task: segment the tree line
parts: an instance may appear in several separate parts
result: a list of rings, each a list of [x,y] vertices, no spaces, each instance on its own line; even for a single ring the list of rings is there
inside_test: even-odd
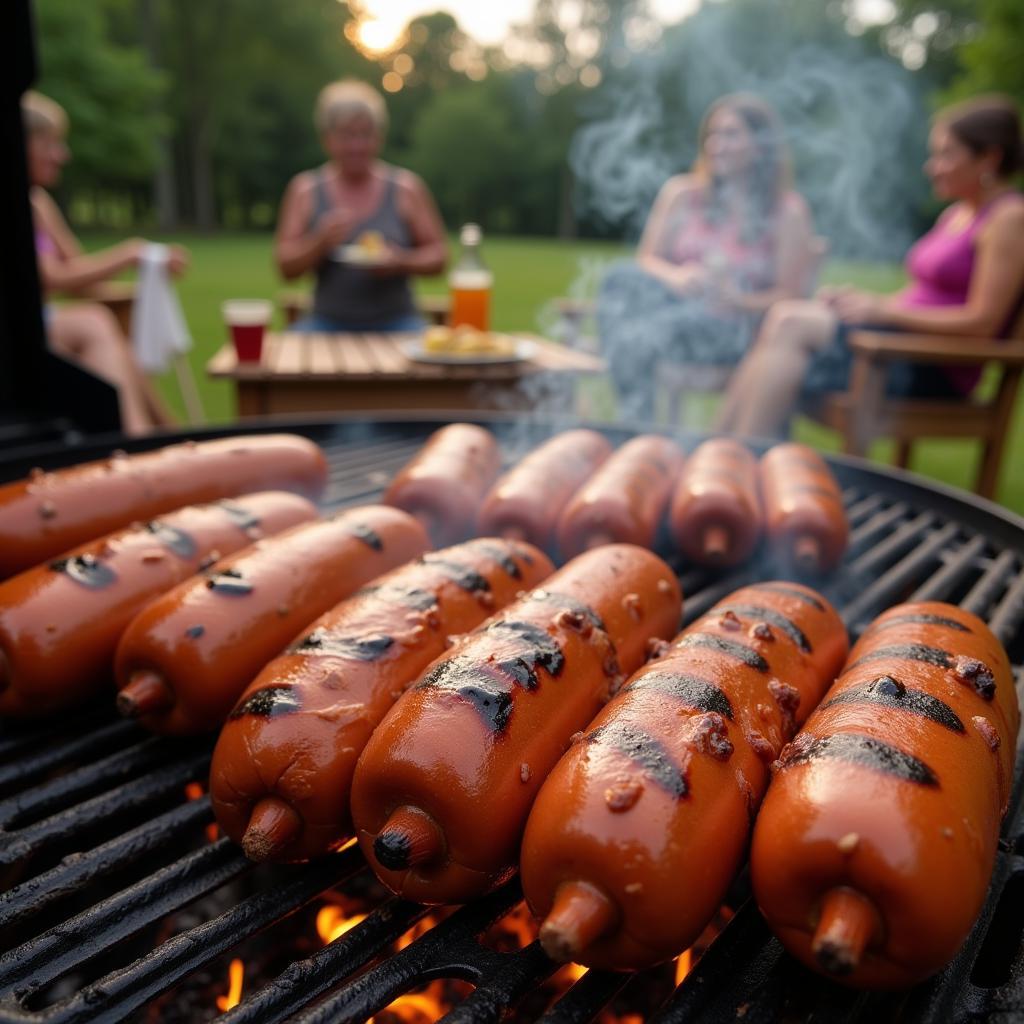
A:
[[[531,22],[516,27],[503,47],[481,48],[444,12],[412,20],[397,51],[375,57],[358,46],[358,0],[35,0],[42,89],[70,112],[72,160],[59,196],[78,225],[267,228],[290,176],[323,160],[311,117],[318,88],[334,78],[357,77],[386,88],[391,123],[383,157],[419,172],[427,180],[449,225],[477,219],[490,231],[538,235],[634,236],[661,181],[693,162],[700,114],[718,94],[742,88],[760,93],[779,109],[789,132],[798,186],[809,197],[818,223],[838,251],[871,255],[894,250],[933,213],[919,169],[934,97],[998,88],[1024,99],[1023,27],[1017,0],[899,0],[895,20],[881,28],[857,25],[854,0],[706,0],[694,15],[666,29],[655,22],[644,0],[537,0]]]

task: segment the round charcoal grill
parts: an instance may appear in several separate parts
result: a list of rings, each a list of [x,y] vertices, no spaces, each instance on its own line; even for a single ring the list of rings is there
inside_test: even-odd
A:
[[[536,993],[556,969],[535,943],[513,953],[481,945],[477,938],[522,901],[517,881],[450,915],[396,954],[392,946],[427,910],[377,893],[356,847],[307,866],[252,866],[228,839],[206,837],[212,817],[208,798],[200,794],[213,742],[152,738],[133,723],[118,720],[105,705],[31,727],[10,723],[0,729],[0,873],[0,1024],[103,1021],[192,1021],[219,1017],[210,992],[223,992],[230,956],[244,954],[247,973],[261,966],[240,1004],[218,1018],[227,1022],[364,1022],[399,996],[437,978],[459,978],[474,987],[443,1020],[457,1022],[536,1021],[564,1024],[596,1020],[610,1003],[618,1016],[654,1022],[892,1021],[953,1022],[1024,1020],[1024,757],[1018,759],[1013,797],[987,905],[958,959],[934,979],[908,993],[853,993],[811,974],[784,953],[753,906],[741,873],[728,902],[739,909],[678,988],[662,967],[630,976],[590,970],[550,1007]],[[984,501],[858,461],[832,457],[851,522],[850,546],[842,567],[820,587],[840,610],[854,640],[874,615],[900,600],[936,599],[955,602],[984,618],[1006,646],[1019,675],[1024,656],[1024,521]],[[393,416],[385,421],[360,418],[275,424],[256,430],[297,430],[323,445],[332,470],[325,508],[370,502],[442,420]],[[745,581],[779,575],[764,559],[723,576],[686,567],[663,546],[683,585],[687,623]],[[373,897],[366,920],[326,946],[316,942],[305,925],[326,891]],[[48,468],[104,456],[114,446],[138,451],[155,443],[117,440],[99,445],[12,451],[0,459],[0,479],[17,479],[37,464]],[[476,420],[494,429],[511,461],[569,422],[519,422],[498,415]],[[636,430],[599,426],[617,444]]]

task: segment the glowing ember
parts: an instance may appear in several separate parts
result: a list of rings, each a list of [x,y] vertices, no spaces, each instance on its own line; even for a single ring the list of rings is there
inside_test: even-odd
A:
[[[688,949],[676,959],[675,982],[677,987],[688,974],[691,970],[693,965],[693,956],[692,951]]]
[[[198,782],[189,782],[184,788],[184,792],[187,800],[192,801],[199,800],[205,796],[206,792],[202,784]],[[220,831],[218,825],[214,822],[206,826],[205,832],[208,840],[212,843],[217,841],[220,836]]]
[[[323,943],[328,944],[341,936],[365,919],[366,914],[359,914],[349,915],[342,907],[332,904],[327,904],[318,911],[316,922],[316,930]]]
[[[237,1006],[241,999],[245,970],[243,961],[239,959],[233,959],[229,966],[229,988],[226,995],[218,996],[216,1000],[216,1005],[219,1011],[223,1013]]]

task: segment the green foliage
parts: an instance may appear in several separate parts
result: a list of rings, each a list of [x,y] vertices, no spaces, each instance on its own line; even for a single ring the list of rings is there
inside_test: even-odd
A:
[[[978,31],[959,50],[959,63],[962,70],[948,94],[950,98],[960,98],[974,94],[995,91],[1008,93],[1024,107],[1024,7],[1019,0],[977,0]]]
[[[41,75],[36,87],[66,108],[71,126],[69,140],[75,157],[65,176],[70,191],[87,184],[109,190],[144,181],[153,168],[156,153],[154,143],[165,122],[155,111],[158,100],[166,91],[166,76],[148,67],[138,47],[127,47],[110,39],[103,5],[79,0],[38,0],[35,4]]]

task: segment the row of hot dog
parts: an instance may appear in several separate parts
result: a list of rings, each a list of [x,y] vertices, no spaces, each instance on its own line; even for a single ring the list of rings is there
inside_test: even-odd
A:
[[[765,532],[780,563],[809,572],[825,572],[839,563],[847,543],[847,523],[840,489],[824,460],[806,445],[784,444],[774,447],[759,462],[741,442],[723,438],[704,442],[687,457],[673,440],[659,435],[640,435],[613,451],[606,437],[586,428],[561,433],[532,451],[500,478],[501,455],[497,441],[485,428],[455,423],[433,434],[415,458],[396,476],[385,499],[413,513],[426,524],[436,544],[452,543],[475,534],[523,539],[564,560],[601,543],[624,542],[652,548],[664,520],[677,549],[697,565],[733,567],[750,557]]]
[[[487,891],[521,866],[525,891],[552,955],[604,966],[634,968],[676,955],[694,939],[718,907],[750,841],[753,817],[768,790],[753,836],[752,874],[758,901],[786,946],[812,966],[862,985],[908,985],[937,969],[955,953],[980,908],[1009,791],[1019,719],[1007,657],[980,619],[945,605],[903,606],[884,614],[855,646],[846,670],[796,739],[793,732],[820,700],[846,658],[846,630],[822,596],[794,583],[762,583],[733,594],[674,640],[682,600],[674,573],[649,551],[619,543],[585,552],[556,573],[544,552],[520,539],[481,539],[433,553],[421,524],[397,509],[369,505],[321,522],[305,500],[277,492],[177,512],[114,534],[0,585],[0,710],[31,714],[70,705],[98,687],[116,659],[122,709],[162,732],[193,732],[222,726],[209,783],[218,821],[254,859],[302,860],[329,851],[356,833],[373,868],[396,892],[428,902],[461,902]],[[302,483],[314,493],[322,469],[300,441],[309,469]],[[206,557],[233,548],[239,552],[191,576]]]

